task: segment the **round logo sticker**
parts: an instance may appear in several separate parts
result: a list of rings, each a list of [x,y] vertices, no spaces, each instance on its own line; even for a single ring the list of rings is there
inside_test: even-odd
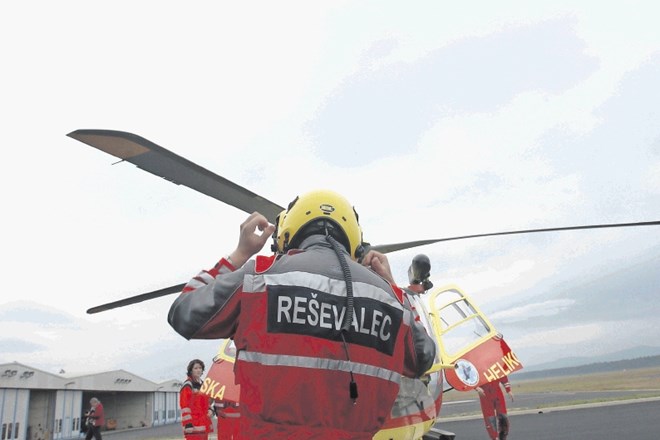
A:
[[[459,359],[456,363],[456,373],[459,379],[465,384],[469,386],[476,386],[479,380],[479,376],[476,368],[471,362],[464,359]]]

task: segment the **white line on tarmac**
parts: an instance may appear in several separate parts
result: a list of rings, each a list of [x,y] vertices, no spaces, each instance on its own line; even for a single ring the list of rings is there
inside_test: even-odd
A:
[[[465,403],[471,403],[476,401],[476,399],[471,399],[473,400],[464,400],[456,401],[442,402],[442,405],[462,404]]]

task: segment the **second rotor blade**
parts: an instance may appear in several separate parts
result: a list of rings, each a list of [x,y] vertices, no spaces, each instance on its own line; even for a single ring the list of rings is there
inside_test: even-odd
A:
[[[387,253],[440,242],[482,237],[494,236],[546,232],[571,230],[590,229],[625,227],[650,226],[655,226],[660,225],[660,221],[649,221],[647,222],[624,223],[612,224],[607,224],[587,225],[560,227],[521,230],[500,232],[477,234],[451,237],[436,239],[421,240],[408,242],[371,246],[368,248],[383,253]]]
[[[129,305],[153,299],[175,293],[180,293],[186,284],[182,283],[177,285],[142,294],[130,297],[93,307],[87,310],[87,314],[93,314]]]

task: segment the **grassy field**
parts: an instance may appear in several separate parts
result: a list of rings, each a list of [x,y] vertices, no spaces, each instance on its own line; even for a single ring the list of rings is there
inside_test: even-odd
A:
[[[593,373],[588,375],[557,377],[542,379],[530,380],[515,382],[515,375],[510,378],[515,389],[523,393],[531,392],[554,391],[603,391],[622,390],[626,391],[641,390],[656,390],[660,392],[660,366],[655,368],[622,370],[617,372],[599,373]]]
[[[586,375],[559,377],[540,379],[516,381],[515,374],[510,377],[514,395],[549,392],[559,393],[563,392],[594,391],[630,391],[625,397],[598,397],[587,401],[583,400],[579,401],[571,400],[568,396],[565,405],[573,405],[587,403],[601,402],[611,400],[634,399],[645,397],[660,397],[660,366],[655,368],[623,370],[618,372],[596,373]],[[467,397],[465,393],[451,391],[442,396],[445,402],[463,400]],[[515,404],[509,404],[510,410],[515,408]]]

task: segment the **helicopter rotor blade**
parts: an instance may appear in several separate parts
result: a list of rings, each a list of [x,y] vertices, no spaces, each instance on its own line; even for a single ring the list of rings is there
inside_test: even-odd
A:
[[[72,138],[133,164],[146,171],[178,185],[183,185],[242,210],[250,214],[255,211],[261,212],[272,224],[284,208],[164,148],[140,136],[127,132],[111,130],[85,129],[78,129],[66,135]]]
[[[421,240],[408,242],[380,245],[369,246],[367,250],[375,250],[382,253],[387,253],[440,242],[492,236],[521,234],[560,231],[573,230],[607,228],[648,226],[655,226],[660,225],[660,221],[649,221],[647,222],[624,223],[610,224],[605,224],[587,225],[547,228],[520,230],[500,232],[478,234],[459,236],[436,239]]]
[[[646,226],[656,226],[660,225],[660,221],[649,221],[646,222],[587,225],[521,230],[478,234],[450,237],[438,239],[423,240],[383,245],[373,245],[366,244],[366,250],[374,250],[384,253],[388,253],[411,248],[440,242],[482,237],[546,232],[573,230]],[[87,310],[87,314],[92,314],[164,296],[174,293],[180,293],[186,283],[165,288],[131,297],[97,306]]]
[[[187,283],[183,283],[177,285],[134,296],[97,306],[91,308],[86,311],[87,314],[93,314],[117,308],[141,302],[157,298],[175,293],[180,293]]]
[[[183,185],[237,208],[247,213],[258,211],[273,224],[284,208],[144,138],[129,132],[98,129],[81,129],[70,132],[68,136],[132,164],[146,171],[178,185]],[[439,242],[491,236],[570,230],[641,226],[660,225],[660,221],[574,226],[511,231],[469,235],[381,245],[372,245],[365,243],[366,250],[374,250],[384,253],[388,253]],[[88,309],[87,313],[91,314],[149,300],[181,291],[185,284],[180,284],[101,305]]]

